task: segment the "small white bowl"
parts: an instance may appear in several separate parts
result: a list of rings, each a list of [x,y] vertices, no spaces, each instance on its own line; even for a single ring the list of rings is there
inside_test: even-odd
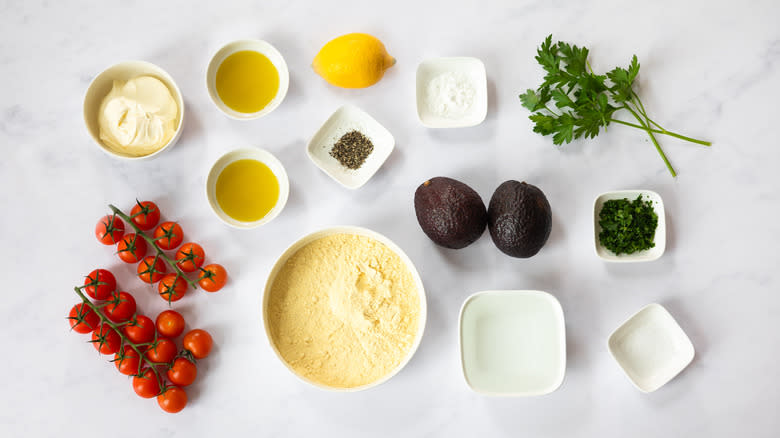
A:
[[[595,198],[593,215],[594,221],[594,242],[596,255],[606,261],[615,262],[643,262],[656,260],[664,253],[666,244],[666,235],[665,212],[663,202],[659,194],[653,191],[647,190],[622,190],[603,193]],[[658,222],[654,238],[655,247],[646,250],[640,251],[630,254],[623,254],[617,255],[600,244],[599,235],[602,229],[599,223],[599,216],[605,202],[609,200],[622,199],[635,200],[641,193],[643,201],[651,201],[655,212],[658,217]]]
[[[293,374],[302,381],[320,389],[336,392],[357,392],[375,387],[386,382],[403,369],[414,355],[422,339],[426,323],[427,309],[426,296],[421,278],[410,258],[392,241],[383,235],[369,229],[353,226],[336,226],[311,233],[301,238],[288,247],[278,259],[271,270],[265,285],[262,307],[263,321],[267,340],[278,358]],[[396,368],[382,378],[365,385],[349,388],[331,387],[309,379],[297,373],[293,367],[288,364],[279,351],[272,337],[267,315],[270,291],[279,272],[284,266],[288,259],[304,246],[316,240],[334,234],[350,234],[364,236],[374,239],[385,245],[399,256],[411,273],[419,295],[420,305],[418,327],[414,341],[409,351]]]
[[[206,79],[208,92],[215,105],[227,116],[237,120],[249,120],[261,117],[273,111],[284,99],[288,90],[289,82],[289,73],[287,65],[280,52],[268,42],[260,40],[248,40],[235,41],[227,44],[217,51],[208,65]],[[279,88],[275,97],[260,111],[253,113],[244,113],[233,110],[222,101],[216,89],[216,77],[218,69],[224,60],[233,53],[244,50],[257,52],[266,56],[277,69],[279,76]]]
[[[307,153],[312,162],[337,182],[349,189],[356,189],[364,185],[377,171],[388,158],[394,147],[394,139],[391,133],[372,117],[365,112],[353,105],[344,105],[334,112],[312,137],[307,147]],[[353,170],[344,166],[335,158],[330,155],[333,146],[343,135],[353,130],[357,130],[367,137],[372,143],[374,147],[373,151],[360,168]]]
[[[182,131],[185,110],[184,103],[180,90],[171,76],[165,71],[156,65],[143,61],[123,61],[104,70],[93,79],[86,92],[83,107],[83,115],[87,130],[92,138],[102,150],[111,156],[130,161],[152,159],[173,146],[178,140]],[[150,154],[142,156],[130,156],[114,150],[103,143],[100,137],[99,113],[102,102],[112,89],[114,80],[129,80],[141,76],[152,76],[163,82],[168,88],[176,102],[179,110],[178,121],[175,133],[168,143],[158,150]]]
[[[610,353],[634,385],[641,391],[648,393],[656,390],[671,380],[690,364],[695,354],[691,341],[673,317],[663,306],[654,303],[646,306],[632,316],[610,335],[607,345]]]
[[[416,80],[417,112],[420,122],[425,126],[431,128],[449,128],[474,126],[483,122],[486,117],[488,106],[488,98],[486,70],[483,61],[472,57],[443,57],[430,59],[420,63],[417,69]],[[475,94],[473,104],[465,113],[455,118],[447,118],[436,114],[430,109],[427,94],[428,84],[438,76],[449,72],[464,75],[474,88]]]
[[[243,148],[231,151],[221,156],[212,166],[206,180],[206,195],[211,208],[220,220],[233,227],[243,229],[251,229],[267,223],[274,219],[285,207],[289,193],[289,180],[285,169],[280,161],[268,151],[256,148]],[[276,205],[262,218],[253,222],[243,222],[232,218],[223,211],[216,199],[216,186],[217,180],[222,171],[231,163],[243,159],[252,159],[264,163],[274,173],[279,185],[279,195]]]
[[[529,290],[481,291],[467,298],[461,307],[459,323],[461,363],[466,382],[473,391],[486,395],[497,396],[533,396],[547,394],[556,390],[563,381],[566,365],[566,349],[564,316],[559,301],[549,293]]]

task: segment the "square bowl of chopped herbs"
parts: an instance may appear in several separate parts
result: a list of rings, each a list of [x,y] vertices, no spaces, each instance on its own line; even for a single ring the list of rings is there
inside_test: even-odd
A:
[[[666,244],[666,227],[663,201],[658,193],[648,190],[623,190],[602,193],[594,200],[594,243],[597,256],[606,261],[615,262],[643,262],[656,260],[664,253]]]

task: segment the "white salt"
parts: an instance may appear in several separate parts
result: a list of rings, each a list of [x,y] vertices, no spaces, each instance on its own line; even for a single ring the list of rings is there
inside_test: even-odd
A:
[[[467,75],[459,72],[447,72],[438,75],[428,82],[426,90],[426,99],[429,110],[436,116],[451,119],[456,119],[462,117],[470,110],[474,103],[476,91],[472,81]]]

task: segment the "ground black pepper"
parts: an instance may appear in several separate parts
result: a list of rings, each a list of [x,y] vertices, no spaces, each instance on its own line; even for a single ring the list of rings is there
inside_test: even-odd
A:
[[[343,135],[335,144],[329,154],[335,158],[344,166],[350,169],[359,169],[364,163],[368,156],[372,153],[374,146],[367,137],[357,130],[353,130]]]

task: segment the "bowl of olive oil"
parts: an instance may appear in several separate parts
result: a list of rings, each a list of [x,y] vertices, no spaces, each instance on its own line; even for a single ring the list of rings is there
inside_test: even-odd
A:
[[[212,209],[220,220],[233,227],[244,229],[251,229],[269,222],[277,216],[285,206],[289,192],[289,181],[285,170],[281,162],[269,152],[259,148],[243,148],[231,151],[220,157],[211,168],[206,181],[206,195]]]
[[[260,40],[240,40],[229,43],[216,52],[212,58],[207,70],[207,86],[210,96],[217,107],[229,117],[240,120],[249,120],[259,118],[273,111],[282,101],[286,95],[289,84],[289,73],[285,60],[277,49],[267,42]]]

